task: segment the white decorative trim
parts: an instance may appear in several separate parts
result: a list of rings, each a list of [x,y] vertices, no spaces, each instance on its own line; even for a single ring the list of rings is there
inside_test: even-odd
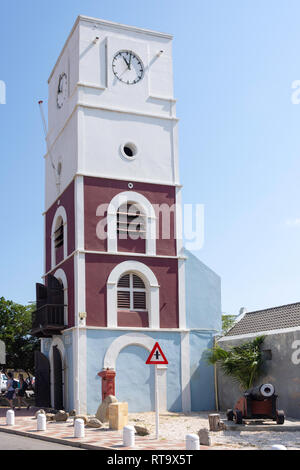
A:
[[[64,311],[64,325],[68,325],[68,284],[66,275],[63,269],[59,268],[54,274],[54,278],[55,277],[62,282],[63,286],[64,294],[64,306],[65,304]]]
[[[112,270],[107,281],[107,327],[112,328],[117,327],[117,284],[120,277],[127,272],[133,272],[141,276],[146,286],[147,292],[147,301],[149,320],[149,328],[159,328],[159,285],[156,277],[149,267],[142,263],[137,261],[129,260],[131,261],[126,261],[119,264]]]
[[[74,375],[74,402],[77,413],[85,413],[87,404],[86,401],[86,364],[87,360],[86,337],[86,333],[84,327],[86,323],[86,317],[79,318],[79,313],[84,313],[86,310],[85,272],[85,254],[77,251],[74,257],[74,288],[75,294],[74,299],[75,303],[74,307],[75,323],[75,327],[73,339],[73,353]]]
[[[90,103],[79,102],[75,105],[75,109],[81,107],[87,109],[93,109],[115,113],[117,113],[136,116],[140,116],[155,119],[159,119],[163,120],[172,121],[176,123],[179,122],[179,118],[173,116],[161,114],[151,113],[144,112],[136,110],[124,109],[119,107],[103,106],[90,104]]]
[[[171,97],[167,97],[159,96],[149,95],[149,98],[152,99],[162,101],[168,101],[166,102],[176,103],[177,101],[177,100]]]
[[[67,229],[67,216],[65,208],[63,206],[59,206],[53,218],[53,220],[51,230],[51,266],[52,270],[56,265],[56,261],[55,244],[54,245],[55,239],[55,232],[57,220],[60,216],[62,218],[63,222],[63,226],[64,242],[63,246],[64,250],[64,260],[68,255],[68,250]]]
[[[124,192],[117,194],[111,201],[108,207],[107,214],[107,236],[108,252],[117,253],[117,211],[121,205],[127,202],[130,203],[136,203],[145,211],[146,217],[146,255],[156,255],[156,218],[154,209],[151,203],[140,193],[133,191],[124,191]]]
[[[98,84],[90,82],[77,82],[77,85],[78,87],[91,88],[99,90],[104,90],[107,88]]]
[[[182,403],[182,409],[185,413],[191,411],[191,402],[190,379],[190,350],[189,337],[189,333],[181,333],[181,371]]]
[[[50,385],[51,403],[53,408],[55,406],[54,401],[54,368],[53,351],[53,347],[57,346],[58,349],[61,355],[62,367],[62,373],[63,393],[63,402],[64,408],[68,409],[67,396],[66,392],[67,388],[67,374],[65,374],[65,367],[66,363],[65,356],[65,349],[64,344],[61,338],[57,336],[53,336],[49,351],[50,373]]]
[[[179,259],[178,262],[178,286],[179,284],[178,293],[178,299],[179,319],[179,328],[184,329],[186,328],[186,293],[185,272],[185,259]]]
[[[42,214],[44,216],[46,215],[48,210],[60,199],[62,194],[72,183],[76,178],[81,176],[97,178],[108,180],[124,181],[128,181],[128,178],[124,178],[118,177],[113,174],[109,175],[105,175],[97,173],[92,173],[79,169],[69,182],[64,188],[61,192],[47,207]],[[155,181],[150,179],[144,178],[145,179],[137,178],[131,175],[130,181],[142,183],[148,183],[152,185],[168,186],[175,187],[179,187],[179,188],[183,187],[179,182],[167,181],[156,179]],[[46,159],[49,153],[46,153],[43,158]]]
[[[75,204],[75,249],[77,250],[84,249],[84,229],[85,225],[84,220],[84,186],[83,175],[75,179],[75,192],[74,190]]]
[[[116,370],[116,365],[117,359],[122,349],[128,346],[139,346],[144,348],[151,352],[154,346],[156,341],[152,338],[144,334],[140,333],[130,333],[117,337],[111,344],[107,350],[104,358],[103,365],[103,369],[111,369]],[[158,367],[159,398],[159,404],[160,411],[166,411],[167,407],[167,365],[162,367]]]
[[[146,348],[150,353],[153,348],[155,344],[155,340],[149,336],[142,333],[129,333],[118,337],[111,344],[107,350],[104,358],[103,365],[103,369],[111,369],[116,370],[116,363],[118,356],[123,348],[134,345],[135,346],[140,346]]]
[[[79,359],[79,378],[80,376],[79,385],[79,393],[80,413],[87,414],[87,341],[86,332],[85,328],[79,328],[79,352],[80,350]]]

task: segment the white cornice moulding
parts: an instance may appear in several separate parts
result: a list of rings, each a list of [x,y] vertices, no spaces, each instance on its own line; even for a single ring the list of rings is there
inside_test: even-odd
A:
[[[88,254],[109,255],[114,256],[124,256],[135,257],[156,258],[182,260],[186,260],[187,258],[183,256],[175,256],[159,255],[155,255],[140,253],[118,252],[99,251],[87,250],[74,250],[73,252],[69,254],[69,255],[53,268],[47,272],[43,275],[40,277],[43,279],[49,274],[50,274],[55,270],[62,266],[62,264],[73,256],[75,256],[77,253]]]
[[[93,88],[99,90],[105,90],[108,88],[107,87],[99,85],[100,84],[89,82],[78,82],[76,85],[79,87]],[[149,94],[148,98],[160,101],[167,101],[172,103],[176,103],[177,101],[174,97],[157,96]],[[74,93],[73,91],[72,95]]]
[[[45,216],[48,210],[60,199],[62,195],[72,182],[78,177],[84,176],[85,177],[89,177],[105,179],[128,182],[129,178],[120,178],[113,175],[103,175],[91,173],[81,171],[76,173],[73,177],[56,198],[42,213],[43,216]],[[155,181],[144,179],[143,180],[139,179],[130,178],[130,181],[136,183],[142,183],[172,187],[181,188],[184,186],[179,183],[173,182]],[[49,155],[47,154],[43,156],[45,158]]]
[[[179,122],[179,118],[172,116],[142,112],[137,110],[121,109],[123,108],[114,107],[102,106],[94,105],[82,102],[78,102],[75,107],[80,107],[84,108],[101,110],[111,112],[141,116],[147,117],[155,119],[159,119],[168,120],[172,121]]]
[[[191,331],[192,330],[187,329],[173,328],[154,328],[148,327],[150,328],[144,327],[108,327],[86,326],[80,327],[82,326],[78,327],[81,329],[92,330],[115,331],[135,331],[156,332],[160,332],[181,333],[187,333]],[[67,333],[78,328],[74,326],[63,330],[63,333]]]
[[[112,22],[107,20],[99,19],[92,17],[81,15],[79,15],[76,21],[77,22],[81,21],[80,20],[93,23],[96,23],[103,26],[119,29],[123,29],[129,31],[135,32],[137,33],[150,35],[163,38],[166,39],[172,40],[174,36],[168,33],[160,32],[143,28],[137,27],[135,26],[125,25],[121,23]]]
[[[167,97],[159,96],[149,95],[149,98],[152,99],[158,100],[167,101],[174,103],[178,102],[177,101],[177,100],[171,97]]]
[[[77,85],[79,87],[94,88],[100,90],[106,90],[107,88],[108,87],[101,86],[98,84],[90,82],[78,82]]]

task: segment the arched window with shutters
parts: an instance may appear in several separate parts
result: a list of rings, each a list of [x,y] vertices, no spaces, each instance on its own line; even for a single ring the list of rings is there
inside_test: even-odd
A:
[[[51,231],[51,267],[53,268],[64,259],[67,257],[68,250],[67,247],[67,217],[66,212],[63,206],[60,206],[57,210],[53,219]]]
[[[146,264],[133,260],[129,260],[116,265],[111,272],[107,280],[107,326],[112,328],[119,327],[142,327],[159,328],[160,323],[159,318],[160,307],[159,304],[159,286],[158,281],[152,270]]]
[[[117,284],[117,299],[118,321],[118,326],[129,327],[133,326],[138,327],[148,327],[149,325],[147,306],[147,290],[143,279],[135,273],[127,273],[121,276]]]
[[[120,278],[117,287],[117,294],[118,310],[141,311],[147,311],[146,302],[146,288],[143,280],[137,275],[133,273],[127,273]]]

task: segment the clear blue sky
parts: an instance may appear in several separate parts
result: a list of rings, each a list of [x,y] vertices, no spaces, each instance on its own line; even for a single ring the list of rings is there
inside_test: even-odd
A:
[[[178,100],[177,113],[180,118],[180,154],[181,180],[184,186],[183,203],[205,203],[205,245],[195,254],[222,277],[222,310],[236,315],[241,305],[251,310],[300,301],[300,105],[291,104],[292,82],[300,78],[300,1],[258,0],[117,0],[16,0],[12,2],[1,2],[0,19],[0,79],[7,83],[7,105],[0,105],[0,151],[1,161],[0,182],[1,250],[0,295],[22,303],[35,299],[35,282],[39,282],[43,269],[43,227],[44,177],[43,158],[45,147],[37,100],[47,98],[47,78],[78,14],[82,14],[174,34],[174,68],[175,96]]]

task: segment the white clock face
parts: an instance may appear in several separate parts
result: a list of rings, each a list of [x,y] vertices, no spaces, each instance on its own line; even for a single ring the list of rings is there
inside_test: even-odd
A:
[[[122,82],[129,85],[138,83],[142,79],[144,72],[144,68],[142,62],[136,54],[131,51],[124,50],[120,51],[114,56],[112,64],[112,68],[115,76]]]
[[[58,108],[61,108],[63,105],[67,97],[67,84],[68,86],[67,79],[67,75],[64,73],[60,75],[58,83],[57,98],[57,104]]]

